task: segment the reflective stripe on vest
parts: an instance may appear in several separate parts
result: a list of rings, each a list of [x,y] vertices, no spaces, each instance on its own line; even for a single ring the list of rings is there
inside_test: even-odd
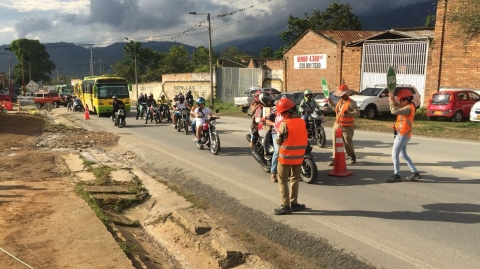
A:
[[[308,134],[307,134],[305,121],[300,118],[290,118],[285,120],[287,126],[288,132],[287,138],[280,147],[279,152],[279,156],[278,160],[281,164],[286,165],[298,165],[303,163],[304,156],[308,143]]]
[[[410,108],[411,110],[409,115],[408,116],[402,115],[397,115],[397,119],[395,125],[395,127],[398,133],[402,136],[411,137],[412,126],[415,113],[415,108],[414,104],[410,104]]]
[[[339,126],[343,127],[350,126],[354,126],[354,117],[345,117],[340,115],[343,115],[348,111],[351,99],[349,98],[348,100],[344,102],[341,108],[340,109],[341,103],[340,99],[339,101],[338,101],[335,109],[336,113],[336,122],[337,122]]]

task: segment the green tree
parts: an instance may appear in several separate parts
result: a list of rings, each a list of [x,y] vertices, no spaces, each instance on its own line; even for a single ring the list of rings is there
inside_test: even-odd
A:
[[[320,30],[362,30],[362,24],[358,16],[351,12],[351,7],[348,3],[342,4],[334,2],[326,8],[325,12],[321,12],[319,9],[315,8],[312,11],[312,15],[310,16],[306,13],[304,13],[305,18],[294,17],[290,15],[287,22],[288,24],[288,28],[280,33],[280,37],[287,43],[287,47],[291,45],[294,42],[309,29]],[[281,53],[283,58],[284,49],[281,48],[274,54],[277,59]]]
[[[434,27],[435,25],[436,16],[431,14],[427,16],[425,20],[425,27]]]
[[[259,54],[259,57],[266,58],[270,58],[274,57],[274,53],[271,47],[265,47],[263,48],[262,48]]]
[[[171,47],[169,51],[166,55],[162,70],[163,72],[161,73],[183,73],[188,72],[190,71],[189,66],[189,56],[187,51],[185,47],[183,46],[175,46],[175,45]]]
[[[465,45],[480,35],[480,0],[465,0],[461,1],[457,1],[453,2],[453,6],[449,9],[451,13],[447,13],[447,20],[452,23],[457,25],[458,27],[453,36],[463,41]]]
[[[275,52],[274,59],[280,60],[278,59],[283,59],[283,55],[287,49],[288,47],[288,45],[285,45],[281,47]]]
[[[199,46],[193,53],[193,56],[191,61],[190,64],[194,72],[209,72],[210,68],[210,63],[209,50],[203,46]],[[213,50],[212,53],[213,55]]]
[[[223,58],[233,60],[238,60],[242,58],[243,57],[251,57],[250,55],[244,52],[237,50],[239,49],[235,46],[231,46],[224,49],[220,52],[220,57]]]
[[[51,78],[50,77],[51,72],[56,68],[55,64],[50,60],[50,56],[47,52],[44,45],[37,40],[33,40],[22,38],[23,39],[14,40],[10,45],[10,49],[15,55],[18,61],[14,68],[14,72],[13,79],[16,84],[22,85],[22,64],[23,62],[24,81],[26,85],[28,78],[31,69],[31,80],[38,81],[50,82]]]

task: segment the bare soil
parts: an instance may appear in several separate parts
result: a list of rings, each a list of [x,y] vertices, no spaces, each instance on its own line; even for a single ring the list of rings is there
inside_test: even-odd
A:
[[[65,133],[65,140],[59,143],[55,142],[51,148],[73,148],[86,145],[83,141],[86,135],[82,131],[46,124],[42,116],[21,114],[0,114],[0,247],[34,268],[132,268],[132,264],[102,223],[82,198],[75,193],[75,186],[70,179],[68,170],[60,155],[67,151],[37,149],[37,145],[43,141],[45,137]],[[88,133],[88,146],[104,143],[110,145],[119,140],[115,135]],[[2,268],[27,268],[4,252],[0,252],[0,263]]]

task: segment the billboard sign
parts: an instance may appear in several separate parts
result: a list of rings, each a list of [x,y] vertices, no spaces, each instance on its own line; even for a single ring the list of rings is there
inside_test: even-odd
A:
[[[302,55],[294,56],[294,69],[326,69],[327,67],[327,55],[325,54],[315,54],[311,55]]]

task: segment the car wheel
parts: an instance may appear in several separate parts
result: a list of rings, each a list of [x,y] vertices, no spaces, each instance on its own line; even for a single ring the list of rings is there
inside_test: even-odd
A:
[[[370,106],[367,106],[364,112],[364,118],[368,119],[372,119],[375,118],[376,114],[377,114],[376,109],[373,105],[368,105]]]
[[[58,108],[60,106],[59,102],[54,102],[53,104],[54,108]]]
[[[462,113],[460,112],[462,111],[457,111],[454,115],[452,119],[453,122],[458,122],[462,121],[463,117]]]
[[[438,120],[437,119],[437,117],[435,117],[429,116],[428,119],[432,121]]]
[[[39,102],[37,102],[36,105],[37,109],[40,109],[42,106],[43,105]]]

